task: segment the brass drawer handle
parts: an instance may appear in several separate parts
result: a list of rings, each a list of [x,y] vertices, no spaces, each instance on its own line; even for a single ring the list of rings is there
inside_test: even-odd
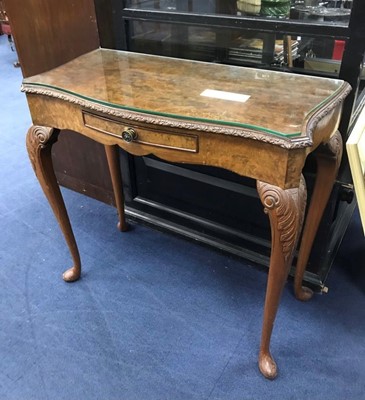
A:
[[[132,128],[126,128],[122,133],[122,137],[124,140],[125,141],[129,143],[137,139],[137,135],[136,131]]]

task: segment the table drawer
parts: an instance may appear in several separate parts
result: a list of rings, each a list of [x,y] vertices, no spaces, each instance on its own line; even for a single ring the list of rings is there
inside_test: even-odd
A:
[[[138,143],[144,145],[162,148],[171,149],[195,153],[198,153],[198,135],[180,133],[166,132],[158,130],[147,129],[134,125],[127,125],[120,122],[83,111],[83,122],[85,126],[98,131],[121,139],[128,143]]]

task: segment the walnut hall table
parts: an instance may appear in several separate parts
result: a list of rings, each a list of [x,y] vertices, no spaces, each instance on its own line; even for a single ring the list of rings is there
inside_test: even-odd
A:
[[[81,268],[80,257],[67,213],[54,172],[51,157],[51,149],[61,129],[70,129],[104,144],[112,179],[119,217],[118,227],[122,231],[126,230],[123,193],[118,154],[118,146],[136,156],[151,154],[171,162],[209,165],[224,168],[256,180],[258,193],[271,224],[272,245],[259,354],[259,368],[264,376],[273,379],[277,373],[277,367],[270,353],[270,339],[282,290],[286,280],[302,225],[306,201],[306,189],[302,171],[307,155],[316,149],[317,177],[311,204],[308,210],[299,251],[294,285],[296,296],[305,301],[313,294],[308,288],[302,287],[302,278],[316,232],[336,176],[342,152],[341,137],[337,130],[343,101],[351,88],[343,81],[262,70],[175,59],[113,50],[97,49],[53,70],[25,79],[22,88],[27,96],[33,123],[27,134],[27,147],[32,165],[63,232],[75,264],[62,275],[65,281],[76,281],[80,276]]]

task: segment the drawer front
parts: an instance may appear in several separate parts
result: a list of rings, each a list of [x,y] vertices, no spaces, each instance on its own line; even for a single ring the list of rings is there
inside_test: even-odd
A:
[[[165,132],[151,129],[151,130],[132,125],[128,125],[103,117],[82,111],[83,123],[87,127],[112,136],[120,138],[126,142],[131,142],[154,147],[163,148],[195,153],[198,153],[198,136],[191,134]]]

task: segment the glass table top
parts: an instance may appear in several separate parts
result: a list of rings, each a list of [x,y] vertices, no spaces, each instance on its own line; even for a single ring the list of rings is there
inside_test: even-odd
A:
[[[339,80],[248,68],[186,60],[106,49],[97,49],[50,71],[24,79],[23,83],[24,87],[38,87],[52,89],[107,106],[149,114],[195,121],[247,128],[290,138],[303,135],[302,126],[310,113],[331,101],[343,88],[344,82]]]

